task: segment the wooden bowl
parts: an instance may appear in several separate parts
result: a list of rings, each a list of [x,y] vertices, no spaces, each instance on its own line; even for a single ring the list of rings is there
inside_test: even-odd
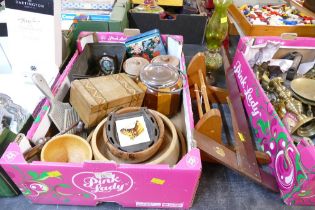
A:
[[[174,125],[169,118],[164,115],[160,113],[157,112],[162,119],[164,123],[165,127],[165,136],[164,143],[159,150],[153,157],[146,161],[146,163],[153,164],[160,164],[164,163],[165,164],[174,165],[178,162],[180,151],[180,145],[177,132],[176,133],[176,129]]]
[[[164,164],[175,165],[178,160],[180,152],[180,146],[177,135],[175,127],[171,121],[167,117],[162,114],[155,111],[151,111],[160,117],[163,121],[165,130],[164,135],[164,139],[161,146],[158,150],[150,159],[141,163],[148,164]],[[95,160],[114,161],[117,163],[127,163],[124,159],[119,158],[110,153],[110,152],[104,143],[103,136],[103,127],[107,119],[102,120],[95,129],[92,136],[91,143],[92,148]]]
[[[79,163],[83,162],[87,160],[92,160],[92,151],[90,146],[87,141],[79,136],[70,134],[65,134],[53,138],[46,143],[42,149],[41,154],[41,161],[48,162],[64,162]]]
[[[158,150],[162,144],[164,137],[164,124],[161,118],[151,110],[148,111],[152,114],[156,121],[158,126],[159,131],[159,135],[157,140],[149,147],[148,148],[138,152],[129,152],[123,151],[118,148],[115,146],[110,142],[106,133],[106,128],[107,127],[103,126],[103,139],[105,144],[109,150],[111,154],[117,157],[118,158],[122,159],[127,163],[137,163],[142,162],[148,159],[154,155]],[[141,107],[126,107],[128,108],[124,108],[117,111],[116,114],[122,114],[139,111]],[[114,157],[110,156],[112,160]]]
[[[187,152],[187,146],[186,139],[181,131],[176,127],[177,132],[180,144],[180,152],[179,159],[181,159]]]

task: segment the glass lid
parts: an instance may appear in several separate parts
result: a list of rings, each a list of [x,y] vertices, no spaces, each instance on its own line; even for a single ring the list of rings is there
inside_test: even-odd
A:
[[[157,63],[151,63],[143,68],[140,72],[140,80],[145,84],[148,86],[160,88],[172,87],[172,86],[176,85],[180,77],[179,71],[180,70],[169,64]]]

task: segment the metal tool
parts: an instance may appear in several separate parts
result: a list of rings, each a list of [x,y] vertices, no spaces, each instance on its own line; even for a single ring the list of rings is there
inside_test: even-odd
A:
[[[76,111],[72,108],[68,109],[65,110],[64,121],[64,128],[68,128],[69,127],[75,123],[80,121],[80,119]],[[75,129],[72,129],[67,132],[67,133],[72,134],[75,132]]]
[[[49,99],[51,107],[50,108],[49,113],[48,115],[59,131],[62,131],[65,127],[64,128],[64,123],[65,113],[67,109],[71,109],[71,105],[68,103],[63,103],[57,100],[54,96],[47,82],[42,75],[38,73],[34,73],[32,77],[32,79],[34,83],[45,96]]]

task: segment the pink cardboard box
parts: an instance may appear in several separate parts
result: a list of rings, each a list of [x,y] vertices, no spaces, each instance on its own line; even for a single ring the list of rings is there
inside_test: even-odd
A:
[[[199,149],[195,148],[195,144],[191,132],[194,126],[188,83],[184,85],[183,96],[183,104],[182,111],[172,120],[177,122],[186,135],[188,150],[187,154],[174,166],[164,165],[126,164],[117,164],[113,162],[90,161],[79,164],[67,163],[51,163],[36,161],[29,163],[26,162],[20,150],[19,146],[15,143],[10,144],[0,160],[1,165],[14,182],[20,189],[26,198],[34,203],[45,204],[80,205],[94,206],[102,202],[115,202],[125,207],[180,208],[191,208],[201,173],[201,162]],[[71,67],[78,57],[77,51],[68,65],[67,70]],[[181,68],[185,73],[185,64],[183,55],[181,52]],[[114,34],[119,39],[123,39],[123,34]]]
[[[259,149],[267,153],[272,158],[269,167],[276,179],[284,202],[288,205],[315,205],[315,147],[302,143],[295,145],[291,136],[284,126],[256,78],[253,71],[248,63],[245,59],[244,54],[247,41],[252,37],[243,37],[239,42],[232,66],[228,71],[233,71],[240,90],[244,95],[243,103],[249,117],[256,139],[256,143]],[[315,49],[315,38],[298,38],[294,40],[283,40],[277,37],[257,37],[254,44],[259,44],[264,43],[268,40],[280,42],[282,47],[280,49],[284,50],[287,48],[299,50],[300,49],[306,49],[313,53]]]

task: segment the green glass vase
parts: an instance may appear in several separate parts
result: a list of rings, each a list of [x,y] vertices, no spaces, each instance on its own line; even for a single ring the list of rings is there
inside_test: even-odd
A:
[[[230,4],[232,4],[232,0],[214,0],[215,8],[214,12],[212,16],[208,22],[206,29],[206,43],[208,51],[205,52],[207,68],[208,72],[214,71],[218,69],[222,66],[222,57],[220,54],[220,50],[222,43],[226,37],[227,35],[228,29],[227,10]]]

